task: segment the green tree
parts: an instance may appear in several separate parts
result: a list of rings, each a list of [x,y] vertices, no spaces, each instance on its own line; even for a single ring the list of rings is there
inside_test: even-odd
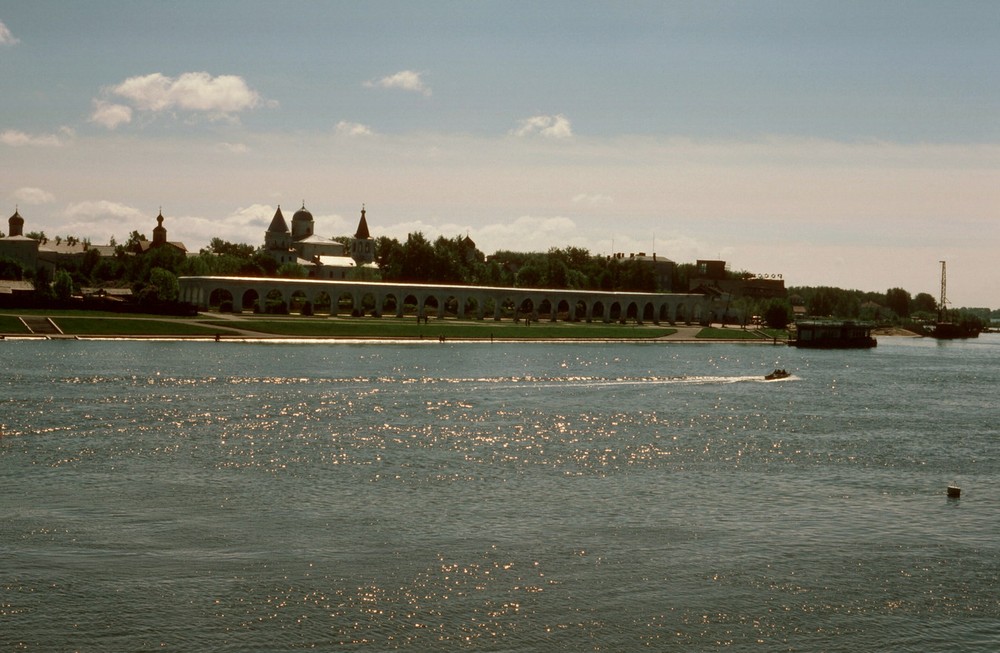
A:
[[[409,234],[403,248],[400,267],[400,281],[412,283],[425,283],[433,281],[434,258],[434,248],[421,232],[415,232]]]
[[[149,285],[156,289],[156,298],[160,301],[166,301],[170,302],[175,301],[179,298],[179,283],[176,275],[166,269],[157,267],[150,270],[150,276]]]
[[[308,274],[306,269],[302,266],[293,262],[288,262],[281,265],[277,270],[277,276],[283,278],[288,278],[292,279],[299,278],[306,278]]]
[[[910,313],[911,297],[909,292],[901,288],[892,288],[887,291],[885,300],[886,306],[898,316],[904,318],[908,317]]]
[[[135,251],[140,243],[140,242],[148,240],[145,235],[141,234],[136,230],[133,229],[124,245],[125,249],[129,251]]]
[[[32,281],[34,289],[35,295],[42,298],[52,298],[52,293],[51,283],[52,281],[52,272],[46,266],[39,266],[35,271]]]
[[[11,258],[5,257],[0,257],[0,279],[16,280],[20,280],[24,278],[25,274],[24,268],[20,262]]]
[[[910,309],[911,314],[919,312],[933,314],[937,311],[937,301],[930,293],[922,292],[914,296]]]
[[[101,261],[101,257],[98,250],[91,247],[84,254],[80,266],[80,272],[81,276],[91,282],[93,281],[95,272]]]
[[[60,269],[56,271],[53,279],[52,288],[53,293],[56,298],[63,301],[67,300],[72,296],[73,290],[73,281],[71,276],[66,270]]]
[[[241,269],[240,274],[244,276],[275,276],[277,273],[278,265],[276,260],[266,252],[262,250],[258,250],[249,261],[244,268]]]
[[[767,303],[762,315],[765,324],[769,327],[775,329],[786,329],[789,323],[791,311],[790,306],[786,300],[776,299],[772,299]]]
[[[376,237],[376,244],[375,248],[376,254],[375,260],[382,274],[383,279],[389,281],[397,281],[401,279],[402,269],[402,261],[404,250],[403,246],[397,239],[384,236]]]
[[[516,274],[515,283],[515,287],[530,288],[538,288],[547,286],[544,268],[535,261],[529,261],[519,268]]]
[[[655,273],[652,267],[638,260],[630,259],[621,266],[621,276],[616,290],[635,292],[656,292],[656,282]]]
[[[236,243],[232,243],[217,237],[211,240],[208,247],[202,249],[200,253],[206,253],[220,255],[228,255],[240,259],[249,259],[254,255],[256,248],[248,244]]]

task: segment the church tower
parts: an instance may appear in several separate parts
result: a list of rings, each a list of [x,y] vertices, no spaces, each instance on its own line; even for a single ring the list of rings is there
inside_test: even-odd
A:
[[[27,270],[35,271],[39,263],[38,259],[39,241],[23,236],[24,220],[16,208],[14,214],[8,219],[9,229],[9,236],[0,238],[0,257],[12,259],[18,262]]]
[[[295,251],[291,249],[292,239],[289,229],[279,205],[265,234],[265,250],[275,259],[279,265],[289,262],[295,262],[297,258]]]
[[[357,230],[351,241],[350,247],[351,255],[358,267],[372,263],[375,258],[375,241],[371,239],[366,219],[366,212],[363,204],[361,215]]]
[[[158,247],[167,244],[167,231],[163,224],[164,218],[162,214],[162,208],[157,217],[157,225],[153,230],[153,234],[152,247]]]
[[[292,218],[291,231],[291,236],[293,241],[299,241],[314,235],[314,218],[310,211],[307,210],[303,201],[302,206],[299,210],[295,212]]]
[[[10,216],[8,221],[9,225],[9,230],[8,237],[18,237],[23,236],[23,231],[24,219],[19,214],[19,212],[16,208],[14,214]]]

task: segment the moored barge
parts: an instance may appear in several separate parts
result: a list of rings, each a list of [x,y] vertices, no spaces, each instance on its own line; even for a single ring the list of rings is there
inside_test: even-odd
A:
[[[856,348],[872,348],[877,346],[877,340],[871,335],[874,325],[867,323],[848,321],[802,321],[796,323],[796,330],[795,337],[788,343],[796,347],[833,349]]]

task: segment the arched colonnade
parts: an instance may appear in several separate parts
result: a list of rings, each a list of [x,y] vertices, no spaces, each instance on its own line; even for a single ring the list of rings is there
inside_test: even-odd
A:
[[[200,310],[228,310],[234,312],[299,312],[320,314],[383,315],[470,319],[513,319],[586,321],[651,323],[702,322],[715,314],[709,298],[701,294],[609,292],[597,291],[418,284],[240,277],[180,277],[180,299],[194,305]]]

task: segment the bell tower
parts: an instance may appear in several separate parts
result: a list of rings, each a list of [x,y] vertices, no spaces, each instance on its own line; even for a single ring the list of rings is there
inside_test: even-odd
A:
[[[364,204],[361,211],[361,216],[357,230],[351,241],[350,248],[351,256],[359,267],[373,262],[375,258],[375,241],[371,239],[366,219],[366,212]]]

